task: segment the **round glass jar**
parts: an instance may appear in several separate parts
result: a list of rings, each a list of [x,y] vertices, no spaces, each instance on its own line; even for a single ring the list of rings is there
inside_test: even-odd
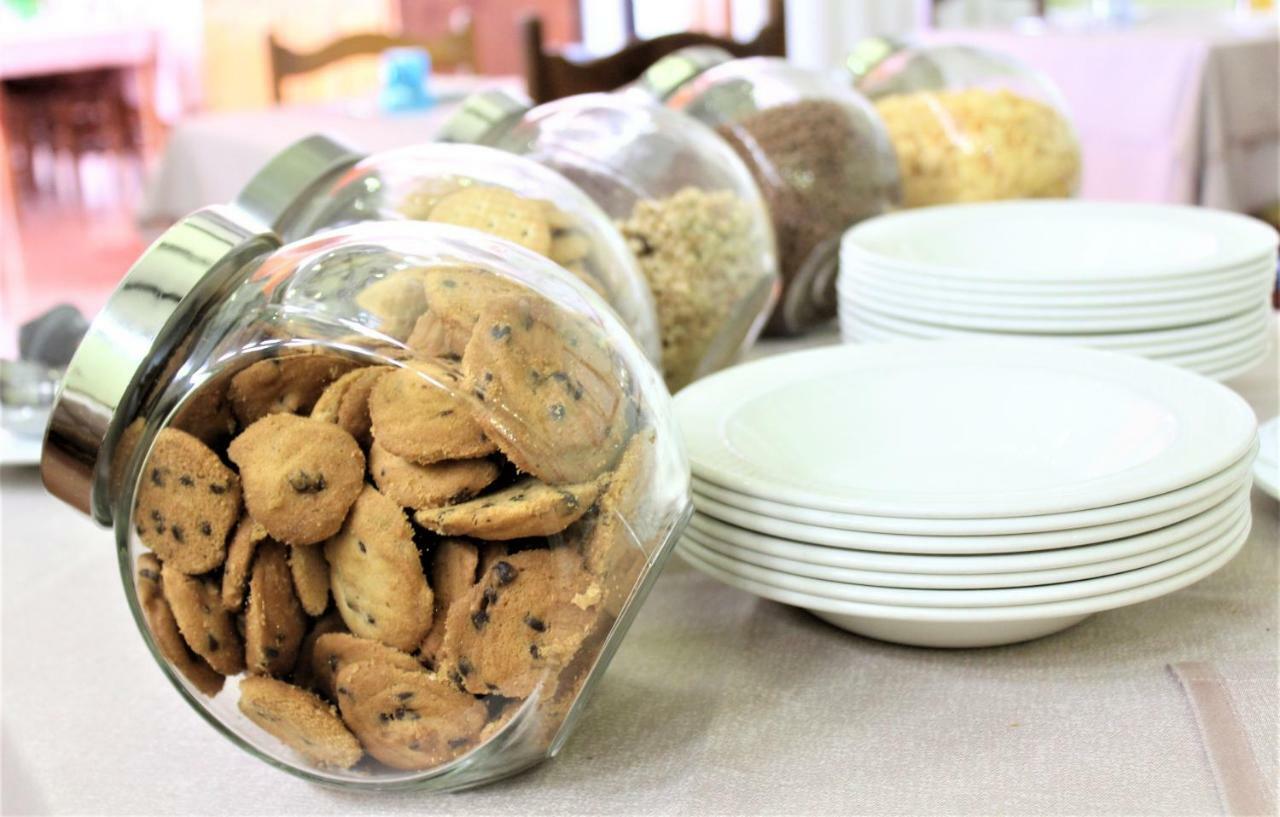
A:
[[[209,208],[174,226],[134,265],[75,353],[54,408],[41,468],[50,491],[114,529],[126,595],[146,644],[182,696],[223,735],[262,760],[309,780],[349,787],[447,789],[481,784],[534,764],[558,751],[690,513],[688,467],[663,383],[619,320],[592,289],[543,257],[505,240],[451,225],[406,222],[353,225],[284,246],[233,209]],[[414,346],[386,329],[408,323],[433,325]]]
[[[1080,146],[1062,95],[1050,78],[1009,56],[982,49],[961,45],[901,46],[873,41],[855,49],[846,62],[858,89],[873,101],[888,130],[899,161],[905,206],[1024,198],[1069,197],[1078,192],[1082,163]]]
[[[659,337],[653,297],[629,250],[596,203],[561,175],[530,160],[475,145],[424,144],[367,155],[336,174],[329,169],[319,182],[294,174],[292,184],[298,192],[279,208],[271,227],[287,242],[347,224],[378,220],[415,220],[449,223],[478,229],[515,242],[558,263],[596,290],[620,315],[651,360],[657,361]],[[297,144],[281,156],[297,150]]]
[[[663,375],[672,392],[731,363],[758,336],[779,289],[773,231],[758,189],[744,163],[702,123],[665,108],[640,94],[585,94],[521,110],[513,97],[502,101],[489,92],[469,99],[443,130],[445,138],[473,141],[531,158],[572,180],[608,214],[631,248],[655,298],[661,337]],[[476,111],[504,110],[504,118],[472,114]]]
[[[713,127],[745,162],[760,188],[773,220],[784,292],[766,328],[771,334],[794,335],[836,315],[835,281],[839,238],[848,227],[893,208],[900,198],[897,164],[886,131],[874,109],[855,91],[819,73],[794,66],[781,58],[761,57],[731,60],[697,71],[664,69],[664,60],[689,62],[679,51],[651,67],[642,86],[665,98],[666,104]],[[670,74],[679,84],[662,86],[657,80]]]

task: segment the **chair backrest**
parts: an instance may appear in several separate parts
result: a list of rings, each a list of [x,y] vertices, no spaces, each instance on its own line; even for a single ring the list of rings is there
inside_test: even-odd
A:
[[[376,54],[396,47],[417,47],[426,49],[431,56],[433,70],[448,71],[474,67],[474,46],[472,26],[469,19],[464,19],[461,25],[441,37],[425,40],[419,38],[378,33],[362,33],[339,38],[314,51],[298,52],[283,46],[272,33],[269,38],[273,93],[276,102],[282,101],[283,80],[289,76],[307,73],[353,56]]]
[[[536,104],[576,94],[612,90],[636,79],[654,62],[672,52],[691,45],[713,45],[725,49],[737,57],[760,56],[786,56],[786,35],[784,0],[770,0],[770,19],[753,40],[743,42],[696,32],[682,32],[630,43],[614,54],[587,62],[574,62],[556,53],[547,52],[544,41],[541,20],[535,16],[527,17],[523,22],[526,77],[529,95]]]

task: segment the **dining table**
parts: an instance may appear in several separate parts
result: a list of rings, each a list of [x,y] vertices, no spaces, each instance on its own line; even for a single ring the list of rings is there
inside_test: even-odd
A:
[[[1084,170],[1079,195],[1085,199],[1193,204],[1256,214],[1280,202],[1280,37],[1280,26],[1274,11],[1252,14],[1210,12],[1153,14],[1119,23],[1086,18],[1070,23],[1032,19],[1015,26],[937,28],[920,31],[920,42],[933,45],[967,45],[1007,54],[1046,76],[1061,92],[1081,144]]]
[[[430,87],[436,102],[426,109],[391,112],[382,111],[373,96],[307,104],[287,104],[257,109],[205,112],[179,121],[172,129],[155,168],[150,172],[136,216],[141,227],[154,234],[191,212],[205,206],[229,202],[265,163],[293,142],[316,133],[324,133],[362,151],[372,152],[403,147],[430,140],[463,98],[474,91],[494,88],[523,94],[523,78],[513,76],[441,75],[431,78]]]
[[[725,814],[1275,814],[1280,673],[1279,510],[1275,499],[1254,488],[1251,532],[1241,553],[1211,577],[1163,598],[1093,616],[1063,633],[1006,647],[952,650],[900,646],[851,635],[804,612],[724,586],[672,556],[587,706],[578,727],[556,758],[515,776],[474,790],[447,794],[342,790],[310,784],[260,762],[219,736],[171,687],[144,644],[125,602],[112,535],[45,493],[35,468],[0,469],[0,607],[3,631],[2,809],[5,814]],[[1274,351],[1264,364],[1229,382],[1264,420],[1277,414],[1277,359]],[[839,342],[830,328],[803,339],[757,343],[751,357]]]

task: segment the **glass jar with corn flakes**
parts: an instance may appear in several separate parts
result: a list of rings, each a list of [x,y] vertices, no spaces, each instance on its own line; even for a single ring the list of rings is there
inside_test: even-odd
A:
[[[1080,146],[1061,93],[1048,77],[1006,55],[962,45],[916,46],[869,41],[857,46],[845,62],[859,90],[873,101],[890,134],[900,166],[905,207],[1005,199],[1071,197],[1079,189],[1082,161]]]

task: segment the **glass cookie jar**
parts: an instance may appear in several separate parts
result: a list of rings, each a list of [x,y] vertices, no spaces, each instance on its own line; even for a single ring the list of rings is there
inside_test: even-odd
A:
[[[705,126],[639,95],[582,94],[534,107],[496,91],[469,97],[442,130],[443,139],[480,143],[534,159],[578,184],[611,217],[637,259],[656,301],[661,337],[663,375],[672,392],[729,364],[757,338],[779,289],[773,231],[761,195],[744,163]]]
[[[233,207],[199,211],[164,234],[131,269],[75,353],[55,402],[41,470],[48,490],[115,531],[122,582],[141,634],[178,692],[223,735],[258,758],[303,778],[353,788],[453,789],[488,782],[550,757],[559,749],[690,514],[688,467],[661,379],[618,319],[593,290],[542,256],[503,239],[451,225],[409,222],[357,224],[284,246]],[[412,345],[385,329],[411,321],[429,329]]]
[[[982,49],[961,45],[905,46],[872,39],[855,48],[846,61],[858,90],[873,100],[889,132],[899,161],[905,205],[909,207],[958,202],[1072,196],[1078,191],[1082,165],[1081,150],[1062,95],[1050,78],[1009,56]]]
[[[776,233],[783,286],[782,297],[766,328],[770,334],[793,335],[835,316],[836,310],[835,284],[839,238],[848,227],[897,205],[900,196],[897,163],[885,129],[874,109],[857,92],[821,74],[792,65],[783,59],[764,57],[730,60],[715,64],[700,51],[695,61],[680,51],[654,64],[636,87],[661,97],[670,107],[690,115],[714,128],[746,163],[763,193]]]
[[[537,163],[480,146],[425,144],[372,154],[353,160],[341,149],[318,150],[317,145],[339,145],[321,137],[310,137],[282,152],[248,186],[239,201],[255,203],[253,210],[287,242],[338,226],[372,220],[420,220],[468,226],[508,239],[560,264],[597,291],[617,311],[651,360],[658,360],[659,335],[653,297],[629,250],[606,216],[592,200],[561,175]],[[275,200],[262,205],[259,190],[270,190]]]

